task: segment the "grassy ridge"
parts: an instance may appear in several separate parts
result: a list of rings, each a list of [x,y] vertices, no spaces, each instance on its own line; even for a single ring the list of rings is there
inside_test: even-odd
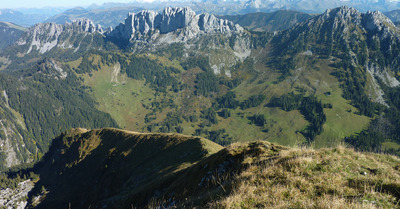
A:
[[[288,149],[283,149],[272,154],[260,146],[258,155],[246,157],[242,162],[248,166],[241,173],[233,177],[232,189],[227,196],[208,204],[212,208],[285,208],[396,208],[400,195],[399,190],[400,186],[399,177],[399,158],[385,155],[366,153],[358,153],[341,146],[335,148],[315,150],[306,148]]]
[[[197,137],[190,137],[174,134],[156,134],[131,132],[115,129],[90,130],[80,129],[75,129],[55,139],[49,151],[44,157],[41,164],[36,165],[35,170],[41,177],[34,189],[43,196],[38,208],[57,208],[61,206],[70,204],[73,208],[86,208],[93,204],[102,205],[101,200],[113,205],[112,200],[105,201],[110,198],[123,199],[132,196],[138,197],[139,204],[141,194],[158,185],[162,181],[168,181],[171,175],[184,169],[212,153],[219,151],[222,147],[210,141]],[[32,206],[38,204],[33,202]]]
[[[112,129],[90,130],[76,129],[57,138],[50,151],[35,169],[40,176],[30,200],[32,205],[38,204],[38,208],[59,208],[69,205],[74,208],[100,207],[117,208],[154,208],[158,207],[197,208],[395,208],[400,200],[400,158],[388,155],[356,152],[343,146],[328,149],[290,148],[265,142],[237,143],[224,148],[206,139],[174,134],[159,134],[141,133]],[[39,193],[41,202],[32,202]]]

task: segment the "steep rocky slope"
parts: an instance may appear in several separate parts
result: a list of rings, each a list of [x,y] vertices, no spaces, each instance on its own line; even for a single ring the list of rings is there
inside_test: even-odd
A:
[[[207,33],[214,33],[218,32],[223,33],[228,33],[232,32],[235,33],[242,32],[243,29],[239,26],[231,22],[221,19],[221,20],[212,15],[207,14],[197,15],[194,11],[187,7],[183,8],[178,7],[174,8],[166,7],[161,14],[154,11],[145,10],[136,14],[129,14],[125,21],[125,24],[121,24],[116,27],[115,31],[110,34],[110,36],[115,36],[130,40],[135,33],[147,34],[156,30],[158,30],[160,34],[164,34],[184,28],[188,31],[181,38],[191,39],[200,32]]]
[[[25,125],[23,117],[16,111],[10,106],[9,96],[8,95],[7,90],[3,89],[0,98],[0,109],[2,113],[0,117],[0,164],[1,169],[3,169],[18,165],[22,163],[27,163],[32,162],[38,150],[32,144],[33,142],[29,139],[29,135]],[[5,78],[1,78],[2,81]]]
[[[270,66],[275,67],[279,66],[282,74],[280,79],[288,81],[293,86],[298,86],[316,94],[328,84],[323,78],[317,80],[309,79],[310,72],[314,69],[324,71],[336,77],[343,91],[341,95],[357,108],[358,114],[370,117],[378,115],[377,119],[373,120],[368,131],[346,140],[352,144],[370,150],[381,150],[380,141],[385,141],[386,137],[398,142],[398,135],[396,130],[389,127],[399,127],[393,116],[397,115],[398,105],[395,101],[399,84],[399,59],[397,55],[400,51],[400,31],[388,18],[379,11],[362,13],[354,8],[346,7],[340,7],[326,12],[297,25],[292,28],[277,35],[270,42],[274,48],[272,53],[276,58],[285,60],[285,65],[274,63],[275,59],[270,62]],[[320,99],[324,93],[320,92]],[[326,66],[321,68],[322,63]],[[365,147],[375,147],[369,149]]]
[[[39,23],[32,27],[15,43],[23,49],[23,54],[28,54],[32,52],[32,51],[36,51],[42,54],[49,51],[55,47],[66,49],[72,49],[75,53],[80,49],[81,45],[91,45],[94,41],[96,35],[100,35],[104,32],[99,25],[95,26],[91,20],[87,19],[79,19],[71,23],[66,23],[62,25],[57,24],[53,23]],[[83,50],[88,50],[88,48],[81,47],[85,49]]]
[[[274,42],[278,45],[276,53],[281,54],[288,54],[292,55],[309,50],[321,56],[333,56],[340,59],[343,64],[349,59],[355,67],[358,66],[366,70],[373,76],[378,76],[388,85],[392,87],[399,85],[399,83],[393,76],[398,72],[399,60],[396,55],[399,51],[400,37],[400,31],[388,18],[378,11],[372,12],[362,13],[352,8],[346,7],[342,7],[331,10],[328,10],[323,14],[297,25],[288,31],[281,34],[275,37]],[[370,92],[375,101],[383,103],[383,99],[378,89],[374,89],[375,92]],[[375,85],[374,88],[380,88]]]
[[[242,51],[250,49],[247,37],[242,27],[227,20],[217,18],[213,15],[208,13],[198,15],[188,7],[183,8],[179,7],[167,7],[160,13],[153,11],[145,10],[136,14],[130,13],[123,23],[119,25],[107,35],[108,39],[112,40],[121,46],[125,47],[130,45],[134,48],[153,48],[173,43],[184,43],[187,45],[198,45],[200,40],[207,36],[223,36],[225,40],[234,35],[241,37],[236,39],[237,44],[233,44],[234,46],[239,45],[243,47],[233,47],[234,50]]]

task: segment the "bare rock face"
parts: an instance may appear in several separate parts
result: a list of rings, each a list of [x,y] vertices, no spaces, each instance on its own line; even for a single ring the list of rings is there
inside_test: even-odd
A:
[[[86,18],[81,18],[83,19],[78,19],[75,21],[71,23],[67,23],[65,26],[66,28],[70,28],[68,26],[70,25],[75,29],[80,32],[94,33],[95,32],[103,33],[103,31],[100,25],[95,26],[95,25],[91,20]]]
[[[135,14],[130,12],[124,22],[106,34],[107,39],[113,41],[122,47],[126,47],[135,52],[143,50],[158,50],[172,43],[182,43],[184,46],[184,50],[197,53],[201,53],[211,49],[224,57],[222,60],[220,56],[215,56],[210,55],[210,63],[215,73],[220,73],[223,68],[226,75],[230,77],[229,67],[235,65],[238,61],[242,61],[251,55],[251,41],[249,36],[242,27],[230,21],[218,18],[211,14],[197,14],[188,7],[168,7],[160,12],[145,10]]]
[[[332,21],[334,30],[337,30],[344,27],[344,28],[348,27],[349,24],[355,24],[359,25],[361,23],[361,19],[362,13],[355,9],[350,7],[343,6],[343,7],[336,8],[331,10],[332,9],[329,9],[318,18],[317,22],[324,23],[329,22],[327,21]]]
[[[214,16],[215,15],[205,14],[201,14],[199,18],[198,27],[199,25],[200,30],[210,32],[218,32],[225,33],[238,32],[238,33],[243,31],[243,28],[232,22],[225,19],[219,19]]]
[[[148,40],[153,40],[164,34],[174,33],[178,36],[173,37],[170,34],[168,39],[173,38],[172,42],[184,41],[195,37],[199,34],[216,33],[225,33],[223,34],[239,33],[243,31],[243,28],[233,22],[216,18],[214,15],[206,14],[197,15],[194,11],[187,7],[182,8],[180,7],[167,7],[160,13],[153,11],[145,10],[136,14],[132,13],[129,14],[124,23],[122,23],[109,33],[108,36],[117,39],[121,38],[129,41],[142,40],[143,36],[147,35]]]
[[[28,54],[36,51],[42,55],[56,47],[64,49],[72,49],[76,52],[81,49],[81,42],[85,42],[84,46],[96,47],[86,41],[94,40],[86,36],[90,35],[101,34],[102,36],[106,35],[108,38],[120,41],[126,44],[135,42],[142,46],[150,44],[155,45],[179,42],[186,42],[202,35],[221,33],[228,37],[233,34],[241,34],[244,29],[240,26],[230,21],[217,18],[214,15],[206,14],[197,15],[194,11],[187,7],[167,7],[160,13],[149,10],[144,10],[138,13],[129,13],[125,21],[113,29],[109,28],[105,34],[100,25],[95,25],[90,19],[78,19],[71,23],[62,24],[50,23],[41,23],[34,26],[16,42],[17,45],[25,47],[23,54]]]
[[[394,37],[396,33],[400,33],[399,29],[397,28],[391,20],[382,13],[378,11],[373,11],[375,12],[368,11],[363,17],[363,24],[366,29],[370,31],[372,31],[378,34],[380,39],[391,37]]]
[[[35,50],[42,54],[49,51],[55,47],[58,46],[62,48],[73,48],[74,43],[69,40],[75,38],[72,36],[78,33],[91,34],[98,33],[102,34],[103,31],[100,25],[96,26],[91,20],[87,19],[79,19],[71,23],[67,23],[62,25],[54,23],[41,23],[37,24],[31,28],[29,30],[26,34],[17,41],[17,45],[21,46],[25,45],[30,46],[26,53],[27,54]]]
[[[19,182],[17,188],[14,189],[8,188],[0,190],[0,207],[5,208],[12,208],[21,209],[25,208],[28,202],[24,199],[28,199],[28,194],[34,187],[34,183],[30,180]]]
[[[318,18],[317,22],[324,24],[328,22],[333,22],[333,29],[337,30],[341,28],[341,27],[345,29],[351,24],[354,24],[364,30],[367,30],[373,32],[380,32],[392,30],[397,30],[395,26],[391,20],[382,13],[378,11],[362,13],[355,9],[347,6],[343,6],[331,10],[329,9]]]
[[[31,162],[31,159],[24,161],[23,156],[29,156],[33,152],[30,152],[25,145],[24,140],[24,135],[26,128],[24,120],[20,117],[18,117],[18,113],[9,105],[9,99],[8,94],[6,90],[2,90],[0,93],[0,109],[2,110],[2,114],[0,116],[0,155],[2,158],[0,161],[0,165],[6,168],[18,165],[21,163]],[[35,150],[31,150],[32,151],[37,151]],[[0,205],[1,207],[1,200]]]
[[[167,33],[172,32],[180,28],[191,26],[191,27],[195,26],[198,21],[198,16],[196,16],[195,12],[189,8],[188,7],[182,8],[178,8],[180,7],[172,8],[168,7],[166,8],[165,8],[162,14],[160,14],[161,18],[160,25],[159,30],[160,28],[160,33]]]
[[[115,36],[118,36],[124,39],[131,39],[135,33],[140,32],[141,34],[145,34],[149,32],[150,31],[155,29],[155,21],[157,14],[156,12],[152,11],[145,10],[140,12],[136,15],[133,13],[129,13],[127,19],[126,17],[125,22],[123,25],[122,23],[113,30],[111,34]]]

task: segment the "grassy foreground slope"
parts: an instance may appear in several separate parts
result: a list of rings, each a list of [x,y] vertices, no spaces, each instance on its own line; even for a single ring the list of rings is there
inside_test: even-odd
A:
[[[36,172],[40,174],[40,178],[30,196],[30,206],[41,208],[107,208],[220,208],[396,208],[400,199],[400,158],[388,155],[356,152],[342,146],[327,149],[289,148],[262,141],[246,143],[237,143],[225,148],[203,138],[172,134],[144,134],[114,129],[88,130],[76,129],[57,138],[42,162],[36,166]]]
[[[161,183],[167,183],[178,172],[190,166],[211,153],[219,151],[222,147],[208,140],[198,137],[191,137],[175,134],[151,134],[132,132],[114,129],[105,129],[89,131],[85,129],[75,129],[55,139],[48,153],[44,156],[43,161],[36,166],[35,170],[41,176],[35,188],[42,196],[31,204],[40,208],[61,208],[70,205],[74,208],[87,208],[95,204],[101,209],[132,197],[137,201],[133,204],[141,205],[147,202],[146,196],[154,193]]]
[[[289,149],[279,147],[276,151],[268,145],[259,143],[252,149],[253,155],[249,154],[242,162],[245,168],[230,181],[232,186],[228,195],[207,205],[213,208],[328,208],[397,208],[400,195],[399,173],[399,158],[381,154],[361,153],[342,147],[315,150],[303,148]],[[238,145],[229,149],[249,149],[251,145]]]

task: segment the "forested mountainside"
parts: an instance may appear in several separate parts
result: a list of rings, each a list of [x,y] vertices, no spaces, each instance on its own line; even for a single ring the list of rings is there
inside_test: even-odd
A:
[[[13,44],[16,40],[20,38],[20,37],[26,30],[26,28],[7,22],[0,22],[0,38],[1,36],[0,45],[0,50],[5,48],[8,46]]]
[[[1,74],[7,82],[2,87],[3,109],[9,111],[4,133],[12,149],[2,149],[6,159],[8,152],[25,153],[7,166],[39,159],[49,146],[52,138],[70,128],[77,127],[88,128],[115,127],[144,132],[172,132],[205,137],[221,145],[228,145],[234,142],[260,139],[285,145],[311,144],[316,147],[333,146],[345,142],[360,150],[398,152],[399,147],[398,100],[399,29],[385,16],[379,12],[362,13],[350,7],[339,7],[297,23],[292,28],[274,33],[250,31],[231,21],[218,18],[211,14],[197,14],[189,8],[166,8],[161,12],[147,10],[128,14],[125,21],[107,32],[87,18],[64,24],[41,23],[32,27],[12,45],[1,52]]]

